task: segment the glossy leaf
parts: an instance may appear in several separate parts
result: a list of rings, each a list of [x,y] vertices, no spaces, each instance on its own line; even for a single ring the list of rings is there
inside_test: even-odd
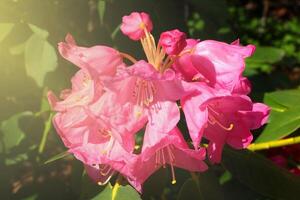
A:
[[[254,55],[247,59],[247,62],[256,63],[267,63],[272,64],[278,62],[282,59],[285,54],[286,53],[282,50],[277,48],[271,47],[257,46]]]
[[[274,140],[282,138],[292,133],[300,127],[300,108],[299,104],[300,94],[300,90],[299,89],[295,90],[278,91],[266,94],[264,100],[265,103],[271,106],[272,109],[268,125],[256,140],[255,143],[265,142]]]
[[[256,140],[255,143],[265,142],[279,139],[284,137],[287,136],[292,133],[300,127],[300,106],[299,106],[288,109],[287,109],[282,112],[275,111],[275,110],[271,111],[271,115],[268,124],[264,130]]]
[[[241,182],[257,192],[266,196],[276,199],[286,199],[295,200],[299,199],[300,177],[295,176],[291,174],[287,171],[274,165],[273,163],[262,156],[256,153],[246,150],[234,150],[229,148],[225,148],[223,152],[223,156],[222,163],[225,167],[232,175],[233,177],[237,179]]]
[[[44,79],[47,73],[55,70],[57,66],[57,57],[56,52],[52,45],[47,41],[38,35],[37,34],[33,34],[29,39],[26,44],[25,51],[25,65],[27,74],[35,80],[38,86],[42,87],[43,85]]]
[[[14,26],[14,24],[12,23],[0,23],[0,42],[5,39],[5,38],[11,31]]]

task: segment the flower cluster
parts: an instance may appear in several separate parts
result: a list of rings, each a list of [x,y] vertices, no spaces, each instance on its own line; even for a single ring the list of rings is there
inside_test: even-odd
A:
[[[153,26],[148,14],[135,12],[123,17],[121,31],[131,39],[136,41],[140,40],[147,59],[138,61],[131,56],[106,46],[95,46],[90,48],[78,47],[71,35],[67,35],[66,41],[58,44],[60,55],[80,68],[71,80],[72,88],[61,91],[60,100],[50,91],[48,97],[52,109],[57,112],[53,119],[54,126],[65,145],[74,156],[84,163],[87,173],[99,184],[106,184],[114,174],[118,173],[126,177],[129,183],[141,192],[143,184],[148,177],[161,167],[169,166],[172,176],[172,183],[176,183],[174,167],[182,168],[194,172],[200,172],[206,170],[207,166],[204,161],[207,156],[211,163],[220,163],[223,146],[227,144],[236,149],[246,148],[251,142],[253,137],[250,130],[258,128],[268,120],[269,109],[266,105],[259,103],[253,103],[247,95],[251,89],[248,79],[241,75],[245,67],[245,59],[253,54],[255,49],[253,45],[241,46],[237,40],[231,44],[210,40],[201,41],[194,39],[187,39],[185,34],[176,29],[162,33],[157,44],[151,33]],[[180,109],[184,114],[186,123],[191,141],[185,139],[177,126],[180,119]],[[136,137],[143,137],[142,144],[136,144]],[[124,59],[128,59],[133,65],[125,64]],[[206,138],[207,146],[202,143],[202,138]]]

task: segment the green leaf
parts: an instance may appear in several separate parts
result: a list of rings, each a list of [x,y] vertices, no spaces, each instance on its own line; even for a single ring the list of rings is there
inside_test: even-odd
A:
[[[0,23],[0,42],[5,39],[5,38],[11,31],[14,26],[14,24],[12,23]]]
[[[284,137],[287,136],[292,133],[300,127],[300,106],[299,106],[288,109],[287,109],[282,112],[280,112],[273,110],[271,111],[271,115],[268,124],[264,130],[256,140],[255,143],[267,142],[270,141],[279,139]]]
[[[57,66],[57,56],[55,50],[51,44],[47,41],[38,35],[37,34],[33,34],[29,39],[26,44],[25,51],[25,65],[27,74],[35,80],[38,86],[42,87],[43,85],[44,79],[47,73],[55,70]]]
[[[99,0],[98,3],[97,9],[98,9],[99,16],[100,20],[100,24],[103,25],[104,13],[105,15],[106,1],[104,0]]]
[[[212,169],[207,170],[207,171],[199,173],[199,188],[200,192],[204,198],[206,200],[220,200],[224,199],[224,196],[221,185],[220,184],[218,179],[214,173]]]
[[[232,179],[232,175],[231,174],[227,169],[221,176],[219,179],[219,183],[222,185],[231,180]]]
[[[125,185],[127,186],[120,186],[120,187],[117,192],[116,195],[116,196],[115,200],[141,200],[140,196],[136,190],[132,187],[129,185]]]
[[[205,200],[203,196],[201,196],[201,194],[198,188],[196,181],[195,182],[192,178],[188,178],[182,186],[179,192],[179,194],[177,200],[187,200],[185,199],[194,200]]]
[[[54,161],[56,161],[70,155],[72,155],[67,151],[63,152],[62,152],[50,158],[44,162],[44,164],[48,164]]]
[[[19,113],[2,122],[1,126],[1,130],[3,135],[3,140],[5,147],[6,150],[8,150],[19,145],[21,141],[25,138],[25,133],[20,129],[19,124],[19,119],[26,116],[31,116],[32,114],[32,112],[28,111],[20,113]]]
[[[47,38],[49,35],[48,31],[45,30],[40,28],[37,26],[32,24],[28,24],[29,28],[31,29],[33,33],[39,36],[44,39],[48,39]]]
[[[97,195],[90,200],[111,200],[112,198],[112,187],[110,183],[108,183],[104,189],[105,190],[103,190]]]
[[[120,30],[121,24],[119,24],[114,30],[111,35],[112,40],[114,40],[116,36],[119,32]]]
[[[278,91],[266,94],[264,98],[264,102],[272,108],[272,109],[268,125],[266,127],[259,137],[256,139],[255,143],[265,142],[279,139],[287,136],[292,133],[300,127],[300,109],[299,102],[300,96],[300,92],[299,88],[294,90],[290,90]]]
[[[121,184],[116,192],[116,195],[114,200],[141,200],[140,196],[136,190],[129,185],[123,186]],[[112,187],[110,183],[108,183],[104,189],[99,194],[92,198],[92,200],[112,200],[113,187]]]
[[[300,89],[294,89],[292,90],[285,90],[268,93],[265,96],[267,99],[277,103],[278,104],[288,107],[292,108],[293,107],[298,106],[300,101]],[[264,98],[264,102],[269,103],[265,100]]]
[[[13,55],[19,55],[23,53],[24,53],[26,44],[26,42],[19,44],[10,48],[9,49],[10,54]]]
[[[233,177],[237,179],[241,182],[257,192],[263,195],[271,197],[275,199],[286,199],[295,200],[299,199],[300,178],[291,174],[287,171],[274,165],[273,163],[262,156],[256,153],[245,150],[235,150],[228,148],[224,148],[223,155],[222,163],[225,167],[232,175]]]
[[[284,57],[285,53],[282,49],[272,47],[268,47],[258,46],[253,56],[252,56],[246,60],[247,62],[256,63],[267,63],[272,64],[280,61]]]

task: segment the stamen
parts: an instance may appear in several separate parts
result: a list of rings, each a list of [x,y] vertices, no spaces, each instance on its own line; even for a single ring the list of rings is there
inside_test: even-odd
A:
[[[231,131],[234,127],[234,124],[230,123],[229,127],[227,127],[222,124],[214,117],[209,115],[208,120],[209,123],[213,125],[216,124],[218,125],[223,129],[227,131]]]
[[[173,164],[170,164],[172,177],[172,182],[170,183],[175,184],[176,184],[175,172],[174,169]]]
[[[156,164],[155,162],[156,165],[154,166],[158,167],[160,164],[160,151],[157,151],[156,154]]]
[[[173,146],[167,146],[166,149],[167,147],[168,154],[170,161],[169,163],[170,165],[172,177],[172,182],[170,183],[175,184],[176,184],[176,180],[175,175],[174,166],[173,166],[175,159],[175,157],[173,153],[170,148]]]
[[[103,129],[99,129],[98,131],[101,135],[103,138],[107,138],[111,137],[111,132],[109,130]]]
[[[143,80],[137,79],[135,87],[135,89],[133,92],[133,97],[136,97],[136,102],[140,107],[146,106],[148,107],[154,100],[154,96],[156,92],[156,89],[153,83],[150,81]]]
[[[163,148],[161,151],[162,151],[162,156],[163,162],[162,165],[163,163],[163,168],[167,168],[166,167],[165,163],[166,164]]]
[[[112,169],[109,165],[105,165],[105,167],[101,169],[99,166],[100,172],[100,173],[102,176],[106,176],[110,173]]]

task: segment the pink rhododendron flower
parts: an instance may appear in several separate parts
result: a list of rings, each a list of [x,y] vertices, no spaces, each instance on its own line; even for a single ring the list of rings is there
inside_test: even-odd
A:
[[[266,123],[270,109],[263,104],[253,104],[248,96],[242,95],[233,95],[229,92],[225,90],[216,90],[208,87],[203,84],[197,84],[197,90],[189,96],[182,99],[181,104],[186,117],[190,135],[193,141],[195,148],[197,148],[202,136],[209,140],[208,153],[209,158],[213,163],[220,162],[223,147],[225,143],[237,149],[246,148],[251,142],[253,138],[250,130],[258,128],[265,123]],[[194,108],[198,108],[197,112],[195,112]]]
[[[163,48],[168,55],[176,55],[180,53],[183,50],[187,43],[186,42],[186,37],[185,33],[182,32],[177,29],[173,30],[164,32],[160,35],[159,43]]]
[[[249,93],[249,86],[245,87],[246,92],[240,90],[244,87],[240,87],[241,84],[240,81],[245,81],[245,78],[242,77],[242,73],[245,68],[245,58],[246,58],[252,55],[255,49],[254,45],[249,45],[245,47],[236,45],[232,45],[220,42],[209,40],[205,40],[207,41],[202,41],[195,45],[190,48],[191,53],[178,58],[175,64],[174,68],[180,72],[188,81],[194,80],[198,80],[206,83],[210,86],[219,89],[226,89],[232,91],[237,87],[239,87],[239,92],[245,94]]]
[[[167,133],[162,131],[161,132],[155,131],[154,132],[150,129],[146,129],[144,138],[144,142],[141,155],[139,156],[134,169],[134,175],[135,179],[131,181],[133,185],[140,185],[153,173],[161,167],[166,167],[166,164],[170,166],[172,177],[172,184],[176,183],[174,167],[182,168],[194,172],[199,172],[207,170],[207,165],[203,161],[205,157],[205,150],[202,148],[198,150],[191,150],[186,143],[181,133],[178,128],[174,128],[174,129]]]
[[[130,39],[134,40],[138,40],[145,36],[145,30],[148,30],[146,31],[151,32],[153,27],[152,22],[149,15],[143,12],[139,13],[138,12],[134,12],[127,16],[123,16],[122,21],[121,30],[123,34],[128,36]]]
[[[96,46],[88,48],[82,47],[77,46],[75,41],[69,33],[66,37],[66,42],[62,42],[58,44],[58,49],[60,53],[63,57],[71,62],[80,68],[96,71],[97,75],[106,76],[111,76],[115,74],[117,68],[124,66],[122,58],[118,51],[112,48],[105,46]]]
[[[148,116],[148,126],[152,126],[154,129],[169,132],[174,128],[179,120],[180,116],[179,110],[176,101],[180,99],[185,93],[181,80],[177,78],[173,70],[170,69],[161,74],[154,69],[153,66],[144,61],[140,61],[132,66],[120,71],[118,75],[111,81],[107,85],[108,89],[118,94],[119,103],[122,104],[129,102],[134,106],[138,106],[139,110],[133,110],[137,116],[144,114]],[[165,118],[167,123],[163,123]]]
[[[246,148],[253,139],[250,130],[259,128],[268,121],[269,109],[266,105],[259,103],[253,103],[247,95],[251,89],[251,85],[248,79],[242,76],[245,65],[245,58],[251,56],[255,48],[253,45],[241,46],[238,40],[230,44],[211,40],[201,41],[197,39],[186,39],[184,34],[176,29],[162,33],[158,45],[151,33],[153,25],[148,14],[135,12],[123,17],[121,28],[122,32],[133,40],[140,40],[147,59],[138,61],[132,56],[109,47],[103,46],[96,46],[89,48],[77,46],[72,36],[67,34],[66,41],[58,44],[59,54],[80,68],[71,80],[72,88],[61,91],[60,100],[49,90],[48,99],[52,109],[57,112],[53,119],[54,126],[69,152],[84,164],[87,174],[98,184],[106,184],[114,174],[123,175],[131,185],[141,192],[143,183],[162,166],[170,166],[172,177],[172,183],[176,183],[174,167],[180,168],[195,172],[200,172],[207,169],[204,159],[207,154],[212,163],[220,163],[223,147],[226,144],[236,149]],[[177,126],[180,119],[179,100],[185,117],[182,122],[186,123],[194,148],[190,148]],[[207,147],[200,147],[202,136],[210,142]],[[133,63],[126,66],[123,61],[124,57]],[[142,143],[135,137],[143,137]],[[144,135],[139,135],[145,130]]]

